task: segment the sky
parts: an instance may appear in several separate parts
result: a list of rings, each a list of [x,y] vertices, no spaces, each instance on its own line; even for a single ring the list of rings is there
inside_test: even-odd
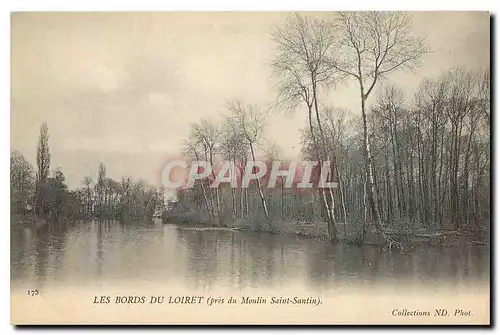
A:
[[[11,150],[19,150],[35,167],[37,142],[41,123],[47,121],[50,137],[51,169],[62,168],[70,188],[80,187],[84,175],[96,179],[99,162],[106,164],[108,176],[119,179],[123,176],[144,179],[155,186],[160,183],[161,168],[168,159],[179,152],[192,124],[202,118],[217,120],[227,113],[225,105],[229,100],[237,99],[266,108],[274,104],[276,93],[269,65],[275,54],[275,46],[270,35],[274,28],[281,25],[290,13],[280,12],[126,12],[74,12],[70,13],[27,12],[11,14]],[[489,12],[414,12],[411,31],[425,37],[432,52],[422,58],[422,65],[414,72],[399,71],[389,76],[387,81],[400,87],[410,100],[422,78],[436,76],[455,65],[475,69],[490,67],[490,31]],[[270,115],[266,132],[268,140],[278,144],[286,156],[293,157],[300,151],[299,131],[306,123],[307,113],[298,108],[293,114],[277,110]],[[325,95],[322,102],[337,107],[348,108],[354,113],[360,113],[359,95],[355,82],[348,81],[338,85]],[[376,101],[376,93],[367,103]]]

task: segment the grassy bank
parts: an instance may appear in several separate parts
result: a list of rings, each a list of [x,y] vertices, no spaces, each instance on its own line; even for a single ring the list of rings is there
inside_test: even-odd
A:
[[[169,214],[164,214],[162,220],[164,224],[174,224],[185,227],[209,227],[218,228],[223,227],[257,233],[288,235],[306,239],[312,239],[327,242],[329,236],[326,222],[299,222],[289,221],[267,220],[263,218],[242,219],[238,218],[231,222],[220,222],[212,220],[208,217],[192,212],[193,213]],[[347,243],[361,243],[362,239],[362,235],[361,228],[353,225],[337,224],[337,234],[338,240]],[[363,244],[373,244],[376,242],[370,236],[366,236]],[[371,231],[370,227],[367,231]]]
[[[243,219],[237,219],[230,224],[215,222],[198,213],[183,213],[178,215],[164,214],[162,220],[164,224],[174,224],[185,227],[204,228],[212,227],[219,229],[223,227],[245,231],[260,233],[287,235],[327,242],[328,238],[328,230],[326,222],[290,222],[265,220],[264,218],[247,220]],[[399,248],[407,249],[427,247],[489,246],[489,231],[458,231],[450,230],[434,231],[423,229],[409,229],[392,231],[388,228],[384,233],[397,243]],[[376,240],[373,225],[368,225],[363,239],[361,225],[338,223],[337,228],[337,236],[338,242],[352,244],[383,244]]]

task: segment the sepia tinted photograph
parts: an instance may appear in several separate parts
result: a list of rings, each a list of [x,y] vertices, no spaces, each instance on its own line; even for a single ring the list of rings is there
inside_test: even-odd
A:
[[[486,325],[490,325],[491,132],[490,13],[478,11],[331,11],[313,12],[11,12],[10,58],[10,275],[11,325]]]

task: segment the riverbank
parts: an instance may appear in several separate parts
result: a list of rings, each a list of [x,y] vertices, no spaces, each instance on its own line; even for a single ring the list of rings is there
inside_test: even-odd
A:
[[[312,239],[325,242],[329,240],[328,228],[326,222],[288,222],[278,221],[266,222],[266,220],[247,220],[237,219],[232,223],[226,225],[211,221],[194,213],[186,213],[181,215],[173,216],[164,215],[161,220],[165,224],[175,224],[181,227],[193,229],[217,229],[247,231],[256,233],[288,235],[306,239]],[[490,245],[489,231],[467,231],[419,229],[407,230],[385,230],[384,233],[386,237],[395,243],[390,247],[398,247],[404,249],[420,248],[429,246],[434,247],[488,246]],[[384,245],[388,244],[377,239],[374,225],[367,224],[364,239],[362,233],[362,225],[357,225],[353,223],[338,223],[336,227],[338,243]]]
[[[35,227],[37,228],[45,225],[57,223],[58,224],[63,224],[72,222],[76,221],[68,218],[62,217],[64,218],[59,218],[57,222],[52,222],[42,217],[36,216],[32,214],[19,214],[11,214],[11,226],[15,225],[16,227],[27,228]]]
[[[232,222],[213,222],[194,213],[193,214],[171,215],[163,215],[162,220],[163,224],[174,224],[182,229],[199,230],[220,230],[243,231],[261,234],[282,235],[293,236],[302,239],[307,239],[328,242],[329,238],[328,229],[326,222],[301,222],[267,221],[263,219],[243,220],[239,218]],[[383,232],[392,243],[391,248],[407,249],[433,247],[489,246],[490,237],[488,231],[466,231],[446,230],[434,231],[422,229],[391,230],[387,229]],[[387,247],[388,242],[378,239],[373,225],[367,224],[364,239],[362,233],[362,225],[353,223],[338,223],[336,227],[338,243],[376,245]],[[39,227],[49,224],[46,219],[29,215],[12,214],[11,219],[11,225],[24,228]],[[58,223],[71,222],[67,219],[61,219]]]
[[[38,227],[47,224],[47,223],[46,219],[35,216],[31,214],[11,214],[11,225],[15,225],[17,227],[29,228],[30,227]]]
[[[248,231],[258,233],[263,233],[287,235],[292,235],[304,238],[313,239],[324,241],[328,241],[328,233],[326,225],[319,223],[294,223],[278,221],[270,222],[265,222],[265,220],[246,220],[239,218],[235,219],[234,222],[223,224],[222,225],[196,213],[185,213],[177,215],[165,214],[161,217],[164,224],[176,224],[181,227],[185,227],[201,229],[203,228],[235,230]]]

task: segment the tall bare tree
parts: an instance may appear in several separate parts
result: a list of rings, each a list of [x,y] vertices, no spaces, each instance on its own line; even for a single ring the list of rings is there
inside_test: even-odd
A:
[[[278,144],[274,142],[270,142],[268,146],[265,149],[265,153],[267,160],[271,163],[281,161],[283,157],[282,151]],[[285,185],[283,176],[279,176],[277,179],[280,185],[280,209],[281,213],[280,218],[283,221],[285,217],[285,191],[284,187]]]
[[[246,144],[249,148],[252,161],[256,162],[255,150],[264,138],[265,130],[265,120],[266,116],[264,112],[255,105],[244,104],[240,101],[234,101],[227,104],[228,108],[231,112],[232,116],[241,132]],[[269,218],[269,213],[265,197],[263,195],[261,183],[259,177],[256,180],[258,191],[266,220]]]
[[[363,123],[363,134],[365,157],[365,167],[367,178],[367,193],[373,219],[378,233],[382,235],[382,228],[376,198],[377,192],[374,180],[373,164],[368,135],[366,115],[366,102],[377,83],[391,73],[402,68],[412,69],[417,66],[421,57],[429,51],[425,43],[424,38],[415,36],[410,30],[411,24],[411,15],[401,12],[341,12],[337,14],[334,27],[337,33],[338,41],[337,50],[340,56],[332,64],[337,70],[356,80],[359,86],[361,108]]]
[[[231,175],[236,176],[237,173],[236,168],[240,168],[239,164],[247,154],[248,151],[243,132],[238,126],[238,121],[231,117],[227,117],[224,121],[220,138],[221,143],[220,144],[222,154],[226,160],[232,163],[230,166],[235,169],[230,171]],[[231,187],[231,196],[232,200],[231,209],[231,217],[234,223],[236,218],[238,205],[237,207],[236,191],[234,187]],[[239,187],[240,191],[239,193],[240,205],[240,215],[243,215],[243,189]],[[243,175],[241,173],[240,175],[242,180]],[[242,168],[242,173],[244,172]]]
[[[310,131],[318,160],[321,167],[323,161],[330,160],[329,154],[326,150],[326,139],[323,129],[319,105],[319,93],[320,87],[327,87],[335,81],[335,69],[333,65],[332,55],[335,47],[335,39],[328,21],[315,17],[294,14],[287,19],[283,27],[278,27],[272,35],[277,46],[277,53],[272,65],[273,71],[277,79],[277,85],[279,94],[278,101],[284,106],[293,110],[301,103],[305,103],[307,108]],[[321,189],[321,198],[327,214],[328,227],[331,240],[336,240],[336,231],[333,198],[329,190]],[[318,129],[319,140],[313,130],[313,112],[314,112]],[[327,193],[330,193],[331,203],[327,198]]]
[[[82,183],[85,189],[85,203],[84,208],[85,206],[85,212],[87,216],[91,216],[93,212],[92,203],[92,187],[91,189],[92,182],[92,178],[88,176],[86,176],[82,181]]]
[[[194,137],[194,133],[192,132],[188,140],[185,141],[184,146],[184,154],[195,159],[196,161],[200,161],[207,158],[205,158],[206,151],[202,143],[198,138]],[[208,216],[212,219],[215,214],[212,205],[213,205],[209,199],[207,188],[208,186],[205,180],[200,180],[198,184],[201,191],[201,195],[203,199]]]
[[[43,122],[40,128],[40,133],[37,148],[36,158],[37,166],[36,191],[35,212],[41,214],[44,207],[44,195],[42,191],[44,183],[46,182],[49,175],[51,158],[48,140],[49,140],[48,127],[46,122]]]
[[[98,169],[98,173],[96,185],[95,184],[97,199],[97,214],[100,218],[101,217],[103,213],[106,188],[106,168],[103,162],[100,162]]]

